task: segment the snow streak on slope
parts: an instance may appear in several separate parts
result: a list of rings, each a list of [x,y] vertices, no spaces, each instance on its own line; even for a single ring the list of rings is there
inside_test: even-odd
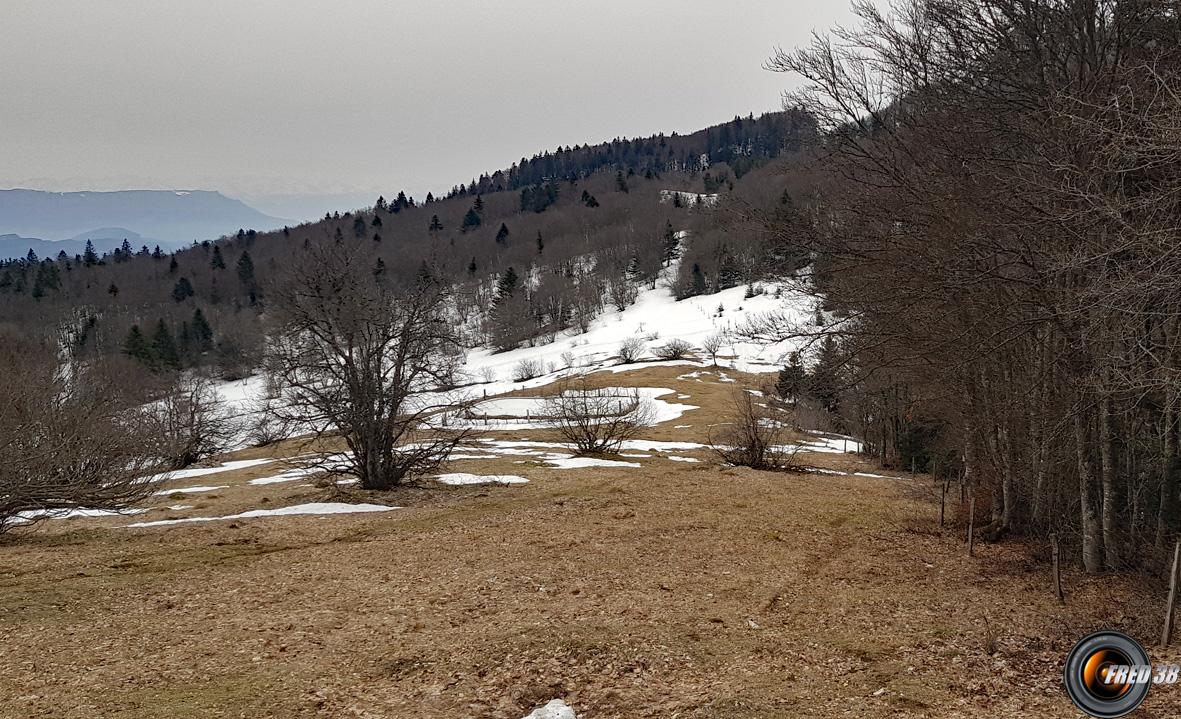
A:
[[[745,287],[735,287],[715,294],[699,296],[677,301],[666,286],[642,292],[635,303],[622,312],[610,310],[596,318],[587,333],[562,335],[553,343],[498,353],[488,349],[473,350],[468,357],[465,369],[474,380],[493,377],[494,381],[480,386],[491,396],[516,389],[547,384],[559,373],[584,373],[613,366],[621,342],[632,335],[643,339],[650,347],[644,356],[652,358],[651,350],[673,339],[685,340],[698,348],[706,338],[719,332],[739,328],[753,317],[787,309],[801,317],[807,316],[809,299],[797,297],[775,297],[773,287],[763,294],[744,299]],[[770,372],[782,366],[785,355],[797,347],[785,345],[765,346],[747,342],[729,341],[721,351],[720,365],[747,372]],[[538,361],[554,369],[549,375],[522,383],[512,383],[512,370],[523,361]],[[566,352],[574,357],[574,366],[569,368],[561,357]],[[643,368],[652,364],[618,366],[621,371]],[[678,361],[682,364],[708,364],[703,362]]]

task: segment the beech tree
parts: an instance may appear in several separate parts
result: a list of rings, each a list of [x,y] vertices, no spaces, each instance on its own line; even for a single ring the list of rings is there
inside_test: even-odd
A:
[[[466,435],[466,430],[448,430],[443,419],[466,405],[450,389],[462,357],[455,326],[443,315],[448,291],[432,280],[411,283],[380,281],[373,275],[372,245],[335,244],[310,248],[294,259],[292,267],[268,295],[276,320],[265,366],[283,398],[274,408],[280,420],[321,434],[338,433],[351,451],[342,466],[359,479],[362,489],[388,490],[437,467]]]

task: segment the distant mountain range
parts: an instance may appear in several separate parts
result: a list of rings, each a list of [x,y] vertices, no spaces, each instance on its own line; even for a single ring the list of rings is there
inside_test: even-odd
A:
[[[41,257],[55,256],[62,250],[71,255],[77,254],[89,238],[100,253],[118,247],[125,238],[137,249],[143,245],[171,250],[199,241],[235,233],[239,229],[271,230],[290,222],[263,213],[241,202],[214,191],[146,190],[103,192],[52,192],[23,189],[0,190],[0,258],[24,257],[31,248]]]

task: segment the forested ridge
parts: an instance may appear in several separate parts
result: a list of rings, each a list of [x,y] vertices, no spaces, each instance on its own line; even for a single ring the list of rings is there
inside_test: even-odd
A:
[[[626,307],[645,283],[654,284],[658,270],[680,251],[688,253],[676,289],[681,296],[711,292],[765,276],[764,255],[783,256],[759,227],[734,231],[734,213],[717,212],[697,195],[732,197],[736,203],[777,204],[788,181],[779,168],[812,140],[816,125],[805,112],[793,111],[741,117],[687,136],[666,135],[557,149],[455,187],[446,197],[417,200],[399,191],[377,198],[373,208],[329,211],[322,220],[272,232],[248,230],[171,253],[127,243],[116,252],[25,259],[0,263],[0,321],[20,328],[55,331],[66,348],[76,356],[126,354],[155,372],[197,366],[213,368],[225,377],[240,377],[258,362],[269,284],[282,273],[293,255],[323,243],[363,241],[375,274],[395,282],[427,276],[455,286],[454,307],[472,345],[487,343],[505,349],[584,325],[607,306]],[[691,231],[692,241],[683,241],[682,231]]]

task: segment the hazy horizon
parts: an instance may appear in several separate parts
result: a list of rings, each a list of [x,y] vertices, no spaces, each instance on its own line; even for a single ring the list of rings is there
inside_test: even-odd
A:
[[[589,6],[531,2],[426,4],[344,0],[329,9],[272,0],[250,3],[162,0],[146,5],[123,0],[81,6],[56,0],[15,0],[5,12],[6,43],[0,44],[0,62],[23,72],[6,76],[0,151],[6,159],[0,186],[61,191],[140,189],[214,189],[271,213],[289,197],[372,197],[404,190],[421,197],[551,148],[666,132],[690,132],[735,116],[776,110],[791,79],[761,69],[775,47],[805,43],[811,32],[849,19],[845,5],[766,1],[735,4],[652,2],[641,5],[614,0]]]

